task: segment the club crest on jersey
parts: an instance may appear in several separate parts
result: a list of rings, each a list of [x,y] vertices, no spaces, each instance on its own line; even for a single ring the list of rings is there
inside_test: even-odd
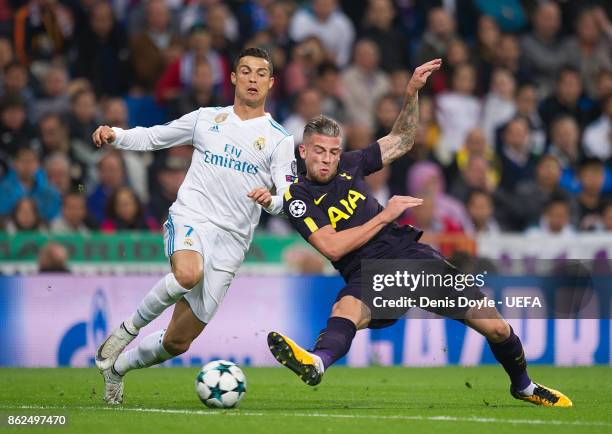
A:
[[[306,211],[306,204],[301,200],[293,200],[289,205],[289,211],[292,216],[296,218],[298,218],[304,215]]]
[[[184,245],[187,246],[191,246],[193,245],[193,241],[190,237],[186,237],[184,240]]]
[[[221,123],[225,121],[228,118],[229,114],[227,113],[221,113],[217,115],[216,115],[214,119],[214,122],[217,123]]]
[[[262,150],[265,148],[265,138],[263,137],[258,137],[253,143],[253,145],[256,149],[261,151]]]

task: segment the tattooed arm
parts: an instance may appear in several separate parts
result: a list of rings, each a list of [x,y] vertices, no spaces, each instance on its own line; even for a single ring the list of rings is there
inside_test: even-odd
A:
[[[408,84],[406,94],[404,105],[390,132],[387,136],[380,138],[378,141],[380,145],[383,165],[388,165],[408,152],[412,147],[419,119],[418,110],[418,90],[422,88],[433,71],[439,69],[441,65],[441,59],[435,59],[416,68]]]

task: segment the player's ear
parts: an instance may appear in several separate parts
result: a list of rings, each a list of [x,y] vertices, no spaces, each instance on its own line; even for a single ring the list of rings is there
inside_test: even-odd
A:
[[[271,76],[270,79],[269,85],[268,89],[270,90],[273,86],[274,85],[274,81],[275,81],[273,76]]]
[[[304,159],[306,158],[305,153],[305,147],[304,143],[302,143],[297,147],[299,148],[299,152],[302,159]]]
[[[231,74],[230,78],[231,80],[232,85],[236,86],[236,73],[232,71]]]

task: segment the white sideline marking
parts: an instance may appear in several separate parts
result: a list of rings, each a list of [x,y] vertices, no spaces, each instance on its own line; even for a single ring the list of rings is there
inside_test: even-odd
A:
[[[49,410],[85,410],[153,413],[199,415],[206,416],[247,416],[256,417],[265,416],[308,417],[339,419],[364,419],[387,420],[405,420],[454,422],[497,423],[532,425],[561,425],[584,426],[612,426],[612,423],[601,421],[573,421],[528,419],[480,418],[482,417],[462,417],[442,415],[436,416],[379,415],[355,414],[305,413],[301,412],[277,413],[273,412],[267,413],[244,411],[193,410],[183,409],[141,408],[137,407],[69,406],[50,406],[28,405],[14,406],[0,405],[0,409]]]

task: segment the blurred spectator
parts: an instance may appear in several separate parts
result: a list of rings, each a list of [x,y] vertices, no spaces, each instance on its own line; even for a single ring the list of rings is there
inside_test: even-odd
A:
[[[172,56],[172,49],[180,45],[179,39],[172,31],[170,25],[170,13],[167,6],[163,0],[150,0],[146,5],[146,29],[132,37],[129,44],[130,56],[130,62],[133,70],[135,83],[147,90],[152,90],[157,82],[161,77]]]
[[[334,61],[338,66],[343,67],[350,61],[351,49],[355,36],[355,31],[353,25],[349,19],[339,7],[337,0],[312,0],[312,10],[305,8],[300,9],[293,15],[289,29],[289,34],[293,40],[299,42],[308,37],[313,35],[321,38],[326,50],[329,54],[330,60]]]
[[[374,138],[373,131],[367,125],[359,124],[350,124],[345,126],[346,132],[346,139],[344,145],[345,150],[349,151],[362,150],[366,148],[369,145],[374,142]]]
[[[43,90],[44,93],[37,99],[35,110],[34,119],[37,120],[46,114],[52,113],[64,115],[70,110],[70,99],[68,93],[68,82],[69,80],[68,73],[64,67],[60,66],[53,66],[47,70],[44,77]]]
[[[70,191],[73,187],[70,172],[70,161],[66,155],[58,152],[50,155],[44,159],[44,169],[46,173],[49,184],[59,192],[62,197]]]
[[[521,52],[518,37],[513,34],[502,34],[499,39],[498,45],[495,54],[495,66],[506,69],[514,76],[518,83],[526,83],[531,78],[529,72],[523,64],[520,58]]]
[[[561,115],[566,114],[570,115],[575,118],[581,128],[593,119],[593,105],[587,98],[581,97],[583,90],[579,72],[575,68],[566,66],[559,70],[558,77],[556,84],[555,93],[541,102],[540,107],[540,114],[546,126],[550,128],[552,121]]]
[[[29,65],[34,61],[49,61],[62,54],[69,44],[73,29],[73,20],[68,10],[57,0],[30,0],[23,6],[15,11],[14,22],[14,42],[17,59],[23,64]]]
[[[108,233],[124,230],[149,230],[154,231],[158,229],[158,225],[152,217],[147,215],[142,204],[132,189],[128,187],[118,187],[110,196],[107,203],[105,217],[101,225],[101,231]]]
[[[529,137],[529,129],[527,121],[522,118],[515,118],[507,124],[504,131],[502,143],[497,149],[501,163],[501,179],[500,186],[505,189],[507,193],[514,193],[517,183],[521,180],[527,180],[533,178],[533,173],[535,165],[536,159],[530,148]]]
[[[98,171],[99,183],[87,199],[87,208],[91,215],[100,223],[104,218],[104,210],[109,197],[120,187],[124,185],[126,176],[124,163],[120,152],[116,150],[109,150],[103,155],[98,164]]]
[[[446,193],[446,188],[445,183],[440,166],[432,162],[426,161],[420,161],[411,166],[406,178],[406,187],[409,195],[422,198],[428,197],[432,202],[434,209],[434,216],[437,221],[442,222],[445,230],[452,231],[460,231],[471,232],[471,224],[464,205],[460,202]]]
[[[476,82],[475,68],[468,64],[460,65],[453,73],[452,90],[438,96],[436,117],[441,129],[442,137],[438,154],[444,164],[448,164],[454,154],[464,142],[465,138],[469,131],[477,126],[481,113],[481,105],[479,101],[473,94],[475,90]]]
[[[561,169],[561,174],[560,185],[569,192],[576,193],[581,189],[577,178],[578,166],[581,155],[579,146],[580,132],[576,121],[570,116],[565,115],[558,118],[554,121],[551,127],[551,140],[549,146],[548,152],[557,159]]]
[[[227,78],[231,69],[231,64],[236,55],[238,54],[239,48],[237,44],[237,35],[230,35],[227,30],[229,28],[227,23],[234,19],[228,7],[222,2],[216,2],[209,6],[205,24],[210,33],[211,39],[211,46],[218,54],[222,56],[225,66],[226,74],[222,75]]]
[[[433,193],[427,192],[418,197],[423,198],[423,203],[419,206],[407,210],[398,220],[399,225],[411,225],[425,232],[422,237],[426,238],[421,242],[433,243],[436,235],[440,235],[454,233],[462,233],[462,226],[454,219],[448,215],[440,214],[436,212],[436,204]]]
[[[68,261],[69,258],[68,251],[63,245],[56,242],[49,242],[40,249],[38,256],[38,272],[41,273],[56,272],[65,273],[70,272]]]
[[[466,203],[470,192],[474,189],[477,189],[491,193],[495,190],[496,182],[494,170],[492,168],[490,162],[485,156],[474,153],[467,157],[467,162],[460,168],[459,177],[455,178],[451,184],[449,193],[463,203]]]
[[[489,88],[492,70],[497,59],[501,36],[500,30],[495,20],[491,17],[487,15],[481,15],[478,20],[477,37],[477,43],[472,57],[477,60],[478,74],[481,85],[485,89]],[[470,61],[468,59],[463,61]]]
[[[612,70],[612,24],[606,15],[604,9],[599,8],[588,8],[581,11],[576,19],[576,34],[567,41],[565,49],[571,57],[572,63],[578,67],[589,98],[596,99],[600,96],[597,92],[597,77],[602,70]]]
[[[467,46],[461,39],[454,39],[449,43],[446,56],[440,70],[432,75],[431,80],[431,89],[433,94],[437,95],[452,88],[452,84],[453,76],[457,68],[470,62],[470,54]]]
[[[295,145],[298,145],[302,143],[303,135],[303,131],[306,124],[310,120],[321,113],[321,94],[315,89],[305,89],[298,94],[295,104],[293,114],[283,122],[283,126],[289,133],[293,135]]]
[[[499,182],[500,177],[499,168],[500,163],[493,147],[487,141],[481,128],[474,128],[467,134],[465,142],[462,147],[455,155],[453,163],[447,170],[447,179],[452,182],[451,193],[464,202],[467,197],[467,190],[461,188],[461,179],[456,179],[461,173],[466,172],[466,175],[471,176],[469,166],[472,159],[477,157],[484,158],[486,162],[485,176],[481,178],[478,185],[468,182],[471,188],[479,188],[491,191],[496,187]],[[472,162],[478,166],[476,169],[482,168],[483,165],[478,162]],[[455,191],[455,182],[459,183]],[[459,191],[464,192],[458,195]]]
[[[497,234],[501,232],[500,227],[494,217],[494,208],[492,196],[489,192],[484,190],[474,189],[468,193],[466,204],[466,208],[474,229],[475,234],[479,235],[484,234]]]
[[[487,143],[495,143],[495,134],[497,129],[509,121],[516,114],[516,107],[514,98],[516,84],[514,78],[507,70],[501,69],[495,69],[492,75],[491,87],[484,99],[482,114],[481,124],[486,136]]]
[[[548,94],[553,88],[555,78],[559,70],[570,61],[570,54],[566,50],[563,42],[558,35],[561,24],[561,17],[559,6],[550,0],[539,4],[532,17],[533,30],[521,38],[521,48],[522,60],[538,84],[541,94]]]
[[[302,90],[310,86],[316,78],[319,66],[325,61],[325,52],[321,40],[315,36],[311,36],[306,38],[298,44],[293,47],[291,54],[291,60],[284,71],[285,75],[284,79],[287,93],[293,95]]]
[[[34,132],[27,121],[26,108],[23,98],[19,95],[14,93],[4,95],[0,101],[0,143],[4,151],[10,155],[14,155],[18,149],[28,145],[30,140],[34,137]]]
[[[13,167],[0,183],[0,215],[7,215],[11,213],[20,199],[27,197],[33,199],[40,214],[44,220],[49,221],[57,215],[60,211],[61,199],[60,195],[53,187],[49,185],[44,172],[40,167],[40,163],[38,155],[33,149],[26,147],[18,149],[13,160]]]
[[[173,119],[177,119],[185,114],[203,107],[209,107],[222,106],[225,102],[215,94],[213,87],[213,76],[211,67],[209,63],[205,61],[198,61],[193,67],[189,86],[182,89],[180,93],[168,103],[169,111],[169,118]]]
[[[94,131],[99,124],[95,93],[90,89],[83,89],[78,91],[71,97],[71,110],[68,119],[70,133],[70,137],[78,139],[92,146],[91,137]]]
[[[345,122],[347,117],[346,108],[343,97],[340,70],[336,65],[330,62],[324,62],[319,66],[315,83],[315,87],[321,93],[321,113],[332,118],[341,123]]]
[[[89,13],[87,26],[76,42],[76,57],[73,64],[75,77],[84,77],[90,80],[95,91],[98,96],[113,96],[122,94],[126,91],[129,76],[128,51],[126,40],[126,35],[121,26],[116,23],[111,4],[106,2],[97,2],[92,5]]]
[[[51,221],[50,226],[50,233],[77,233],[81,235],[86,235],[91,233],[86,221],[87,215],[86,201],[84,195],[76,192],[72,192],[65,195],[63,199],[61,215]]]
[[[188,42],[188,50],[178,59],[168,65],[160,79],[156,85],[156,96],[159,102],[166,103],[171,100],[176,99],[182,90],[186,90],[192,87],[192,80],[197,64],[205,62],[209,68],[208,72],[212,86],[209,92],[219,95],[222,93],[223,85],[227,75],[221,58],[215,51],[211,49],[211,38],[206,28],[195,28],[190,34]]]
[[[535,179],[522,181],[517,185],[516,194],[514,198],[516,205],[515,209],[516,211],[514,218],[519,220],[518,225],[525,227],[538,224],[539,219],[552,196],[560,190],[561,168],[559,161],[554,155],[546,154],[538,161],[535,172]]]
[[[343,83],[345,90],[345,98],[348,115],[351,122],[363,124],[370,128],[374,128],[374,118],[373,114],[376,101],[390,90],[390,83],[386,74],[379,69],[379,52],[376,44],[370,40],[362,39],[355,43],[353,63],[345,71],[342,76]]]
[[[40,215],[35,200],[28,197],[21,197],[16,203],[9,220],[6,225],[6,231],[10,234],[14,234],[18,232],[29,231],[46,232],[46,226],[44,221]]]
[[[11,62],[3,70],[3,78],[0,82],[0,86],[2,90],[2,95],[13,94],[19,95],[24,101],[27,107],[28,112],[31,113],[35,102],[34,96],[32,91],[29,87],[29,80],[28,69],[23,65],[16,62]]]
[[[211,7],[219,2],[219,0],[196,0],[189,3],[181,12],[180,27],[181,34],[188,34],[191,29],[195,26],[203,26],[207,24],[208,20],[209,11]],[[237,40],[239,32],[239,23],[230,13],[222,22],[224,35],[231,40]]]
[[[14,54],[12,45],[10,40],[4,37],[0,37],[0,78],[4,71],[5,67],[14,61]]]
[[[142,200],[146,202],[149,196],[148,173],[148,167],[151,163],[153,159],[152,153],[132,151],[122,151],[122,155],[126,170],[126,175],[130,186],[132,186]],[[106,101],[104,105],[104,124],[114,127],[118,127],[124,129],[129,129],[129,123],[127,107],[125,101],[119,98],[111,98]]]
[[[383,137],[390,133],[395,122],[400,112],[401,108],[398,104],[396,98],[390,94],[385,94],[376,102],[375,113],[375,136],[378,138]]]
[[[409,51],[410,45],[404,31],[393,24],[396,16],[394,4],[392,0],[369,0],[365,20],[365,24],[360,36],[373,41],[377,44],[380,54],[380,62],[381,68],[387,72],[397,69],[409,67],[409,63],[410,55]]]
[[[427,17],[427,29],[423,35],[419,49],[416,58],[416,64],[419,65],[436,58],[445,58],[450,43],[457,38],[455,31],[455,22],[445,9],[441,7],[437,7],[430,10]]]
[[[150,208],[153,216],[157,221],[160,226],[167,218],[169,208],[176,199],[180,187],[184,180],[190,164],[189,159],[178,156],[166,156],[162,163],[155,167],[155,174],[159,188],[154,189],[151,194]]]
[[[369,175],[365,177],[365,181],[369,188],[370,192],[378,202],[380,204],[384,207],[387,203],[391,196],[391,192],[389,187],[388,182],[390,175],[390,170],[389,166],[383,166],[382,169]]]
[[[538,226],[527,229],[527,235],[563,236],[571,236],[575,234],[574,228],[571,223],[570,203],[567,197],[562,193],[557,193],[552,195],[546,204]]]
[[[574,219],[576,226],[579,230],[592,230],[596,228],[601,218],[604,203],[601,192],[604,182],[605,167],[601,161],[596,159],[586,159],[581,164],[579,168],[579,178],[581,186],[581,192],[575,197],[577,213]]]
[[[530,132],[530,142],[534,153],[539,154],[543,154],[546,144],[546,136],[547,132],[542,119],[538,110],[538,100],[535,86],[530,83],[524,83],[518,87],[515,103],[516,109],[514,117],[522,117],[528,121]],[[496,145],[500,142],[503,131],[507,124],[499,127],[496,132]]]
[[[290,49],[293,43],[289,35],[289,26],[292,10],[292,6],[289,2],[282,0],[275,0],[270,2],[267,12],[268,24],[267,29],[264,30],[270,38],[270,46],[268,50],[271,55],[275,70],[283,70],[289,59]]]
[[[70,139],[68,127],[58,114],[50,113],[43,116],[39,121],[39,137],[31,143],[41,154],[45,158],[51,155],[59,153],[64,155],[70,163],[70,167],[69,171],[72,184],[78,184],[87,182],[91,172],[94,168],[95,155],[91,152],[91,147],[78,139]]]
[[[612,92],[604,100],[602,104],[603,114],[595,121],[588,125],[584,133],[584,150],[587,156],[598,158],[604,160],[609,160],[612,156]]]

